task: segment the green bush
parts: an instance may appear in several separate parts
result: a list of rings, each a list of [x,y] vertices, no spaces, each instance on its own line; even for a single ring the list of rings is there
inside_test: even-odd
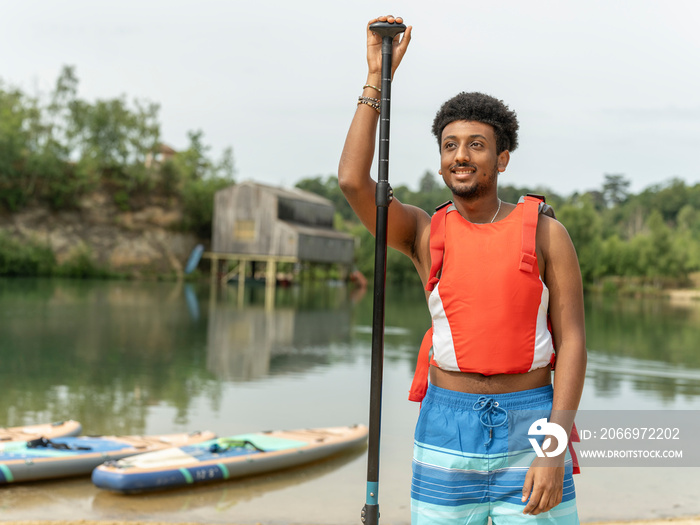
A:
[[[0,232],[0,275],[5,276],[50,276],[56,266],[56,261],[52,250],[48,245],[36,241],[28,240],[21,241],[12,238],[4,232]]]
[[[115,276],[110,271],[97,264],[93,256],[91,249],[85,244],[81,244],[75,248],[66,261],[55,268],[54,275],[59,277],[88,279],[86,278],[105,278]]]
[[[190,180],[186,181],[182,194],[183,216],[183,229],[193,232],[200,237],[206,238],[211,236],[213,215],[214,196],[217,191],[230,185],[231,181],[213,178],[212,179],[196,180]]]

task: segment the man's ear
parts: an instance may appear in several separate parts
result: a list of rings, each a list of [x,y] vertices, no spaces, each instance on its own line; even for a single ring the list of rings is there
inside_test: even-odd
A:
[[[505,171],[510,159],[510,155],[508,150],[505,150],[498,155],[498,160],[497,164],[499,173],[500,172],[504,172]]]

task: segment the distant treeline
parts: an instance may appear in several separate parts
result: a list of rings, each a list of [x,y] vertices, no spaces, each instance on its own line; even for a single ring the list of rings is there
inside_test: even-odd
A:
[[[159,105],[137,100],[128,102],[125,96],[91,102],[78,97],[78,81],[73,67],[64,67],[51,93],[31,95],[16,87],[8,86],[0,80],[0,212],[18,212],[30,206],[45,206],[56,211],[79,209],[82,199],[96,191],[107,193],[119,211],[137,210],[152,203],[182,210],[182,221],[175,228],[206,238],[210,236],[213,211],[213,196],[216,191],[233,183],[234,168],[232,150],[227,148],[219,160],[210,159],[201,131],[189,131],[189,147],[177,152],[160,143]],[[91,257],[90,247],[85,246],[71,260],[58,264],[50,247],[39,239],[15,239],[0,230],[0,275],[91,277],[111,277],[116,275],[107,269],[98,267]]]
[[[601,190],[563,197],[543,188],[523,188],[504,186],[499,188],[500,199],[514,203],[525,193],[543,194],[554,208],[558,220],[565,225],[577,250],[584,283],[588,288],[635,293],[643,289],[688,286],[691,273],[700,271],[700,184],[689,186],[677,179],[649,187],[637,195],[628,192],[630,181],[620,174],[607,174]],[[374,256],[374,239],[359,222],[342,195],[335,176],[305,178],[296,187],[322,195],[335,203],[337,217],[336,226],[362,239],[356,254],[356,267],[369,277],[373,274]],[[394,195],[403,202],[415,205],[432,214],[436,206],[450,199],[451,193],[432,172],[425,172],[416,191],[402,185],[394,188]],[[410,259],[391,249],[388,256],[388,278],[399,283],[417,283],[417,276]]]
[[[142,206],[152,194],[165,197],[183,210],[181,229],[208,239],[211,233],[214,192],[234,182],[233,152],[229,147],[218,160],[212,159],[199,131],[188,132],[189,147],[177,153],[161,145],[157,104],[135,100],[129,103],[125,97],[90,102],[78,97],[78,81],[73,67],[64,67],[51,93],[34,96],[0,81],[0,212],[16,212],[30,205],[44,205],[56,210],[77,209],[83,197],[98,189],[109,192],[115,205],[124,211]],[[585,285],[607,289],[677,286],[687,285],[691,274],[700,270],[700,185],[690,186],[677,179],[648,188],[637,195],[629,193],[629,181],[621,174],[607,174],[601,190],[564,197],[542,188],[500,187],[500,198],[512,203],[527,192],[544,194],[569,232],[576,247]],[[307,178],[296,186],[326,197],[336,205],[337,227],[360,238],[355,265],[367,276],[373,275],[374,241],[358,221],[340,191],[335,176]],[[52,256],[45,245],[28,247],[0,232],[0,275],[52,274]],[[403,202],[416,205],[431,213],[437,205],[450,199],[450,193],[436,176],[426,171],[415,191],[405,186],[394,187],[394,195]],[[417,276],[409,259],[390,249],[388,278],[400,283],[417,283]],[[82,275],[87,254],[72,268],[63,268],[63,274]]]
[[[170,150],[160,143],[159,105],[137,100],[129,103],[125,97],[89,102],[78,97],[78,81],[73,67],[63,67],[52,92],[44,95],[30,95],[18,88],[5,85],[0,79],[0,208],[13,213],[31,204],[47,205],[55,210],[76,209],[83,197],[96,189],[108,190],[119,208],[126,210],[139,207],[149,194],[156,193],[174,200],[184,213],[182,229],[209,236],[213,206],[213,192],[232,183],[234,171],[232,149],[225,150],[220,160],[212,160],[208,154],[209,147],[202,142],[202,131],[189,131],[189,148],[178,152]]]

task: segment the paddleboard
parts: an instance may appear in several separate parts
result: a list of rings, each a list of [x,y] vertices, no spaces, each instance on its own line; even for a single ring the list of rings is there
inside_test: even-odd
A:
[[[144,436],[104,436],[64,437],[48,439],[43,437],[29,441],[21,441],[0,443],[0,485],[10,483],[90,474],[95,467],[108,460],[119,459],[136,454],[193,444],[214,439],[216,435],[208,430],[203,432],[199,432]]]
[[[355,426],[264,432],[238,435],[215,439],[197,444],[155,452],[141,454],[117,461],[111,461],[101,465],[93,471],[92,480],[97,487],[117,492],[130,493],[178,487],[218,480],[224,480],[285,469],[321,459],[366,443],[368,431],[367,426]]]
[[[58,422],[32,425],[27,425],[19,427],[0,427],[0,443],[16,441],[29,441],[41,437],[45,437],[51,439],[59,437],[74,436],[79,435],[82,430],[81,424],[73,420],[67,420]]]
[[[204,251],[204,246],[198,243],[192,251],[190,255],[186,264],[185,270],[185,274],[189,274],[193,272],[197,267],[200,261]]]

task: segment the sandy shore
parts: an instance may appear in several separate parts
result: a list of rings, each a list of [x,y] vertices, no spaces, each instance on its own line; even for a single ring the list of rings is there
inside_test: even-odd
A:
[[[90,520],[77,520],[73,521],[69,520],[45,521],[4,521],[0,520],[3,525],[199,525],[198,523],[186,522],[174,524],[173,523],[149,521],[125,521],[103,520],[96,521]],[[689,518],[674,518],[655,520],[621,521],[599,522],[589,522],[588,525],[696,525],[700,524],[700,516]],[[260,525],[258,524],[248,524],[251,525]]]

